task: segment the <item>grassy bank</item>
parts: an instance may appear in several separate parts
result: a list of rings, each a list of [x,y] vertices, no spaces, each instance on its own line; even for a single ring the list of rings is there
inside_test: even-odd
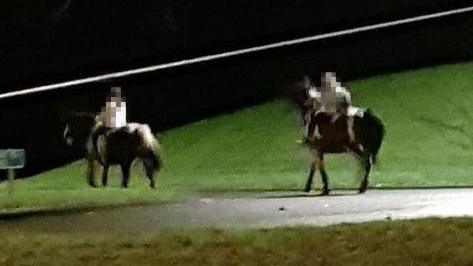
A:
[[[158,177],[158,190],[150,190],[139,166],[134,167],[130,190],[119,189],[119,170],[111,172],[110,188],[90,189],[85,184],[85,163],[79,162],[47,172],[32,178],[15,181],[15,194],[12,200],[0,200],[0,208],[8,206],[18,207],[111,204],[160,201],[181,198],[193,193],[220,191],[239,193],[243,191],[258,192],[271,190],[282,191],[303,189],[309,158],[307,151],[295,141],[300,140],[301,133],[297,114],[285,100],[276,100],[262,105],[215,117],[161,133],[160,138],[164,151],[164,168]],[[373,170],[370,181],[372,187],[451,186],[473,185],[472,173],[473,143],[470,133],[473,129],[473,116],[468,108],[473,97],[473,63],[442,66],[369,78],[347,83],[352,88],[354,102],[359,105],[369,107],[385,122],[387,134],[379,156],[380,165]],[[360,179],[355,161],[348,155],[327,156],[331,187],[354,188],[358,186]],[[6,183],[0,185],[0,196],[6,196]],[[315,188],[320,187],[320,180],[316,177]]]
[[[0,265],[23,265],[27,264],[42,265],[199,265],[469,265],[473,259],[473,221],[469,219],[429,219],[414,221],[378,222],[356,225],[341,225],[322,228],[286,228],[267,230],[222,231],[218,230],[191,230],[180,232],[163,232],[158,235],[139,236],[123,234],[109,235],[81,234],[83,235],[48,234],[32,232],[3,232],[0,241]]]

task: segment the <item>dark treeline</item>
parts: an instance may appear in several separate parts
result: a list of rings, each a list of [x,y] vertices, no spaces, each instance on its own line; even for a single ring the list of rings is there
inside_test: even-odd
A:
[[[230,1],[148,0],[128,1],[112,0],[106,1],[78,0],[50,0],[36,1],[18,0],[16,1],[3,1],[0,5],[1,22],[0,33],[2,40],[0,44],[0,91],[11,90],[100,73],[118,70],[153,63],[166,62],[188,57],[218,52],[270,42],[376,23],[459,7],[467,5],[470,1],[450,0],[403,0],[389,1],[365,0],[361,1],[347,0],[286,0],[272,1],[234,0]]]

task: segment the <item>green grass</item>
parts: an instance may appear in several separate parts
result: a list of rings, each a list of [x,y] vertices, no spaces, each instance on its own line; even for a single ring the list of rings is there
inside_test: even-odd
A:
[[[258,192],[272,190],[280,191],[297,190],[302,188],[306,178],[309,154],[297,141],[301,137],[298,115],[285,100],[276,100],[265,104],[212,118],[164,132],[160,137],[164,152],[164,168],[158,177],[158,190],[149,189],[140,167],[135,167],[131,181],[131,188],[127,190],[120,189],[118,171],[111,172],[111,187],[104,189],[90,189],[85,184],[85,163],[79,162],[47,172],[32,178],[15,181],[15,196],[10,202],[1,200],[0,206],[28,207],[33,206],[58,206],[131,203],[178,199],[193,193],[221,191],[233,193],[248,191]],[[473,63],[463,63],[379,76],[350,82],[355,103],[372,109],[385,122],[387,134],[379,156],[380,165],[373,170],[370,180],[371,186],[380,187],[444,186],[460,186],[473,185],[472,173],[473,141],[470,134],[473,130],[473,116],[469,108],[473,93]],[[353,158],[347,155],[327,156],[327,169],[332,187],[345,188],[357,188],[360,181],[358,166]],[[0,196],[6,195],[6,183],[0,185]],[[320,187],[320,180],[316,177],[315,188]]]
[[[133,235],[124,233],[101,235],[90,232],[78,234],[29,232],[1,229],[0,248],[0,265],[470,265],[473,260],[473,219],[427,219],[426,220],[377,222],[354,225],[340,225],[321,228],[314,227],[282,228],[267,230],[235,230],[225,231],[219,230],[199,229],[180,231],[166,231],[153,235]]]

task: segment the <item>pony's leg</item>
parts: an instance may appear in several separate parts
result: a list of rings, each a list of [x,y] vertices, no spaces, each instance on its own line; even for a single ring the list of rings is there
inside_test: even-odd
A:
[[[309,174],[304,191],[306,192],[310,192],[312,186],[313,178],[314,174],[316,170],[316,166],[315,159],[310,165]]]
[[[130,173],[131,162],[121,163],[122,177],[122,187],[127,189],[129,181]]]
[[[328,184],[328,176],[325,171],[324,166],[324,159],[323,154],[320,154],[319,157],[319,163],[318,167],[321,173],[322,180],[323,182],[322,195],[328,195],[330,190],[329,191]]]
[[[102,184],[104,187],[107,186],[108,176],[109,165],[105,165],[103,166],[102,179]]]
[[[358,148],[357,148],[353,150],[352,151],[355,156],[360,162],[364,170],[364,175],[359,189],[359,193],[363,193],[366,192],[368,185],[368,179],[370,172],[371,168],[370,155],[364,152]]]
[[[156,186],[155,184],[154,171],[152,168],[149,168],[145,166],[146,170],[145,169],[146,173],[146,174],[148,178],[150,181],[150,186],[151,188],[155,188]]]
[[[140,156],[141,160],[142,160],[146,175],[149,178],[150,182],[150,187],[155,188],[155,180],[154,176],[157,171],[159,171],[162,166],[162,164],[160,154],[155,151],[151,149],[148,149],[150,150],[144,152],[142,156]]]
[[[87,160],[88,164],[87,169],[87,180],[88,184],[92,187],[97,187],[95,181],[96,163],[94,159],[92,158],[88,158]]]
[[[359,190],[359,193],[363,193],[366,192],[368,185],[368,179],[370,172],[371,168],[371,164],[369,156],[364,156],[363,161],[363,165],[365,170],[365,174]]]
[[[322,152],[315,151],[313,155],[314,155],[314,159],[310,166],[309,176],[306,184],[305,191],[305,192],[309,192],[311,190],[313,179],[316,169],[320,170],[322,176],[323,186],[322,194],[324,195],[328,195],[329,194],[328,183],[328,177],[324,169],[323,156]]]
[[[146,158],[144,160],[143,158],[143,163],[145,170],[146,175],[150,181],[150,186],[151,188],[155,188],[155,181],[154,174],[156,167],[155,163],[152,159]]]

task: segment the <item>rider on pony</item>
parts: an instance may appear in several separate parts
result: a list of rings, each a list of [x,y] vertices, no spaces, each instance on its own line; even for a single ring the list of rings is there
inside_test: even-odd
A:
[[[107,98],[105,105],[102,109],[101,113],[96,117],[96,124],[92,131],[92,142],[96,149],[98,137],[102,135],[107,135],[111,131],[118,128],[124,127],[127,125],[126,114],[126,103],[124,98],[121,94],[121,87],[112,87],[110,95]]]
[[[345,115],[347,123],[347,132],[351,143],[355,142],[355,135],[353,130],[354,118],[349,112],[350,107],[352,107],[351,97],[351,93],[337,81],[336,76],[334,72],[326,72],[322,73],[321,80],[320,92],[317,92],[312,86],[309,92],[310,97],[315,99],[314,109],[318,112],[323,112],[332,116],[331,122],[336,121],[340,115]]]
[[[111,87],[111,95],[107,99],[105,106],[102,110],[101,114],[97,118],[98,122],[104,126],[111,129],[125,126],[127,124],[126,115],[126,103],[124,99],[121,95],[121,87]]]

